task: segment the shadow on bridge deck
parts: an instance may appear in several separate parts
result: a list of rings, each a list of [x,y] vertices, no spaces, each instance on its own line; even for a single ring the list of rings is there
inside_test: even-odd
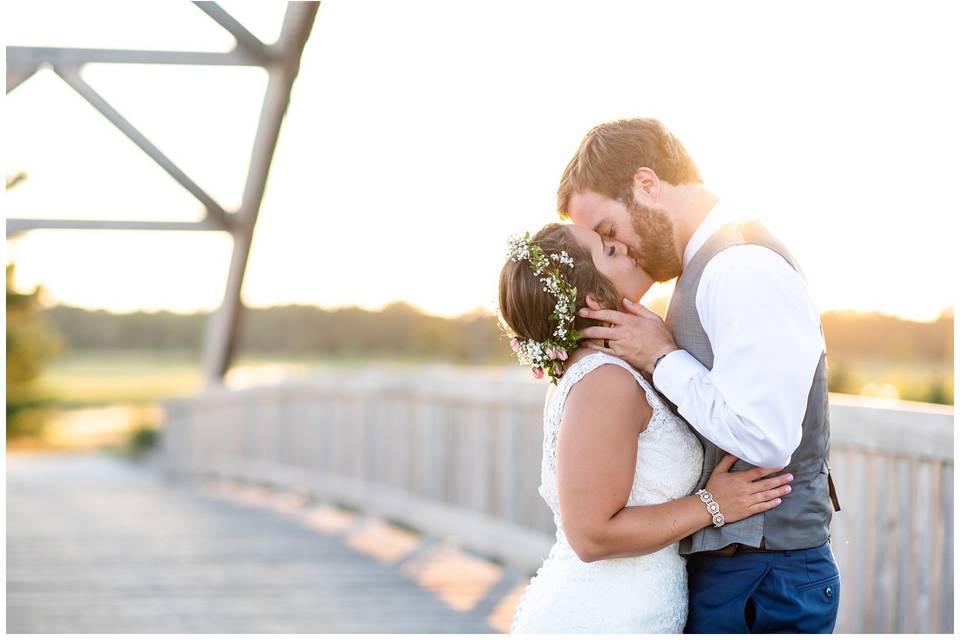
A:
[[[274,495],[265,489],[220,483],[189,485],[169,482],[151,466],[99,453],[10,453],[7,457],[7,633],[277,633],[493,633],[506,631],[527,577],[465,553],[447,541],[429,540],[390,524],[328,505],[307,504],[299,495]]]

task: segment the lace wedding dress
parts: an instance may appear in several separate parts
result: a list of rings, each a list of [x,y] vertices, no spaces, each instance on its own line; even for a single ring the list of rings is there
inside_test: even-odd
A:
[[[685,560],[678,552],[678,542],[651,554],[625,558],[613,558],[584,564],[568,544],[559,515],[556,470],[556,442],[565,400],[572,386],[602,364],[614,364],[629,370],[643,389],[653,411],[647,427],[638,437],[636,465],[632,489],[627,502],[627,506],[657,504],[688,495],[695,490],[702,464],[702,448],[698,439],[681,420],[673,414],[643,376],[621,359],[597,351],[574,363],[548,394],[545,402],[543,454],[539,492],[553,512],[556,529],[556,541],[543,564],[526,588],[515,612],[511,633],[682,633],[687,616],[688,598]]]

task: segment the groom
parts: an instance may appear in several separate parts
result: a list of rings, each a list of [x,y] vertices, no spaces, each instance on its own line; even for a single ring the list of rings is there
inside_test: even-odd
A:
[[[835,627],[841,579],[829,545],[832,512],[839,509],[829,469],[829,418],[825,348],[818,313],[797,263],[783,244],[756,221],[738,222],[740,212],[708,190],[682,144],[656,119],[632,119],[601,124],[588,133],[565,170],[557,193],[560,216],[627,245],[633,258],[658,282],[678,278],[665,320],[632,300],[622,302],[627,312],[584,308],[580,314],[605,323],[580,332],[601,350],[616,355],[651,377],[656,387],[697,432],[704,446],[704,462],[698,488],[704,487],[711,471],[726,451],[740,459],[733,468],[783,467],[794,476],[792,491],[777,508],[737,522],[703,529],[681,542],[679,551],[688,558],[690,600],[686,632],[829,633]]]

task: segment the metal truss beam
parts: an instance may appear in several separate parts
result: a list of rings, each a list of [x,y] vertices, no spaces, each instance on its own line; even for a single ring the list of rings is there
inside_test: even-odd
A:
[[[199,66],[262,66],[270,61],[265,57],[256,55],[240,47],[228,52],[130,50],[110,49],[36,47],[9,46],[7,50],[7,72],[37,67],[43,65],[75,67],[90,63],[182,65]],[[264,47],[264,56],[269,56],[269,49]]]
[[[223,230],[208,220],[196,221],[163,221],[141,220],[115,220],[65,219],[19,219],[13,218],[6,221],[6,231],[8,237],[14,236],[26,231],[37,229],[75,229],[118,230],[163,230],[167,231],[182,230],[212,231]]]
[[[214,2],[194,2],[196,6],[233,36],[237,45],[229,52],[194,52],[35,47],[7,47],[7,93],[13,91],[43,66],[51,66],[53,71],[205,206],[207,216],[201,221],[112,220],[7,218],[7,236],[41,228],[80,229],[217,230],[230,232],[234,243],[223,300],[208,322],[204,346],[204,377],[207,385],[220,385],[232,359],[235,348],[242,305],[240,294],[251,243],[282,121],[288,107],[292,85],[297,76],[304,47],[312,28],[320,2],[288,2],[280,35],[274,44],[265,44]],[[227,212],[88,84],[81,78],[80,70],[87,63],[259,66],[268,70],[269,78],[262,105],[240,208],[235,214]]]
[[[206,207],[206,218],[212,218],[214,223],[222,230],[228,230],[232,222],[225,210],[190,178],[154,144],[115,109],[87,83],[81,78],[78,69],[57,66],[53,69],[63,80],[114,125],[200,202]]]
[[[279,134],[280,125],[288,105],[293,82],[298,74],[302,52],[313,25],[319,2],[289,2],[280,35],[275,45],[279,60],[272,67],[262,106],[252,155],[237,222],[234,228],[234,245],[224,298],[220,306],[210,319],[206,338],[204,359],[207,386],[214,386],[221,383],[231,361],[239,331],[240,312],[242,305],[240,294],[254,229]]]
[[[264,60],[268,57],[265,44],[261,41],[235,19],[214,2],[199,1],[194,4],[231,34],[236,40],[237,48],[258,59]]]

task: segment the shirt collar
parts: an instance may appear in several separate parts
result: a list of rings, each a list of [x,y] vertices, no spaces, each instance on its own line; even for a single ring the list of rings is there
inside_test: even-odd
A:
[[[697,252],[718,229],[734,219],[734,217],[725,200],[720,199],[712,208],[707,215],[701,222],[689,240],[683,252],[683,268],[686,268]]]

